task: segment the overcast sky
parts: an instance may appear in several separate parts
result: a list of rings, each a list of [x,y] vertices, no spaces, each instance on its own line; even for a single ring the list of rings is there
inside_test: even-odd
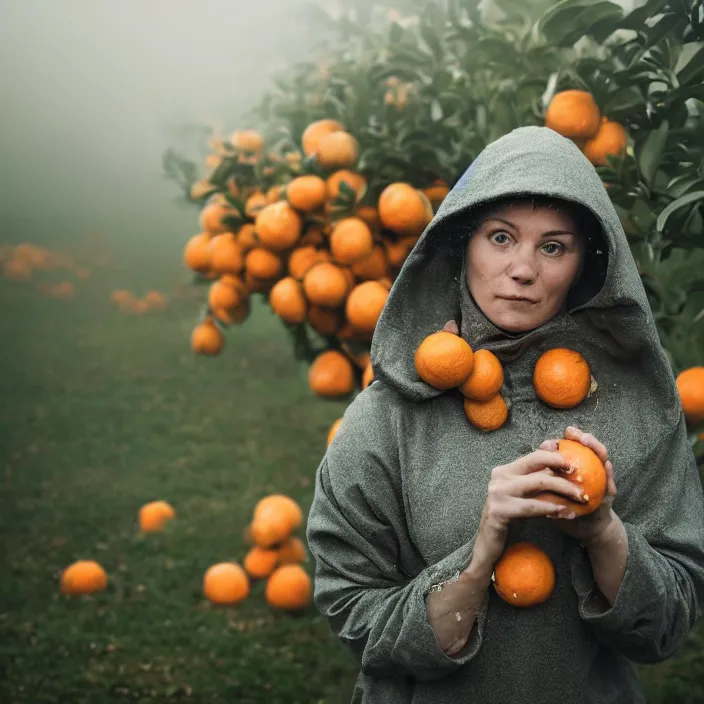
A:
[[[182,210],[170,202],[177,193],[174,185],[161,179],[161,155],[174,138],[173,128],[183,123],[218,122],[228,131],[238,126],[235,119],[265,89],[272,71],[305,54],[310,41],[295,13],[305,0],[200,0],[196,2],[153,0],[0,0],[0,205],[2,212],[1,240],[13,240],[38,232],[74,233],[89,229],[136,237],[177,230],[182,235],[195,220],[194,211]]]

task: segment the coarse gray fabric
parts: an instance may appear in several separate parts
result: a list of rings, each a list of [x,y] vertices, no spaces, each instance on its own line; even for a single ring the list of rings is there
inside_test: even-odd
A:
[[[307,540],[316,561],[315,603],[362,666],[353,701],[368,704],[514,704],[613,704],[645,701],[630,660],[649,664],[671,656],[682,644],[697,617],[704,592],[704,500],[672,372],[660,344],[651,311],[619,219],[593,167],[573,143],[547,128],[529,127],[517,129],[487,147],[453,189],[405,263],[391,291],[373,338],[372,359],[376,380],[349,405],[341,427],[318,468],[314,500],[308,519]],[[543,518],[513,523],[508,541],[529,540],[544,549],[554,562],[558,581],[552,597],[542,605],[522,610],[506,604],[490,589],[464,651],[455,659],[443,654],[427,621],[424,595],[429,586],[450,577],[469,563],[492,468],[535,450],[544,439],[561,438],[568,424],[577,426],[603,441],[613,462],[618,494],[613,507],[627,529],[629,547],[626,573],[615,603],[609,609],[595,590],[590,564],[582,546]],[[531,194],[558,197],[586,206],[600,224],[589,231],[591,258],[567,311],[532,332],[513,336],[497,330],[475,305],[464,279],[464,255],[473,209],[494,199]],[[413,355],[420,342],[450,319],[461,319],[461,333],[473,347],[494,350],[505,367],[505,393],[511,404],[509,420],[500,430],[485,435],[467,423],[458,391],[441,392],[418,380]],[[599,385],[596,393],[575,409],[555,410],[538,400],[532,385],[533,366],[541,353],[557,346],[577,350],[586,358]]]

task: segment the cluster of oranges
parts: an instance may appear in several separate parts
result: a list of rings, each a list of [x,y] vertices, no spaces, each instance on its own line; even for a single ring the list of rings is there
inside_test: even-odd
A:
[[[155,311],[161,311],[166,308],[168,301],[166,294],[153,290],[148,291],[143,297],[136,296],[132,291],[120,289],[112,292],[110,296],[110,300],[120,311],[138,314],[143,314]]]
[[[206,160],[212,175],[193,184],[192,197],[203,202],[199,232],[185,246],[184,260],[188,268],[211,282],[206,315],[190,336],[192,349],[199,354],[218,355],[224,347],[223,327],[244,322],[249,315],[251,294],[264,294],[274,312],[289,326],[304,325],[326,340],[330,349],[313,362],[309,378],[312,391],[320,396],[343,397],[364,386],[363,377],[367,372],[369,343],[393,282],[418,238],[449,191],[447,182],[435,181],[422,187],[408,182],[396,182],[368,191],[367,175],[359,169],[360,147],[354,135],[335,119],[320,119],[308,125],[299,136],[300,149],[265,153],[265,138],[255,130],[235,131],[228,140],[213,139],[214,153]],[[605,164],[608,157],[622,155],[629,141],[624,127],[603,117],[591,93],[579,90],[558,91],[547,108],[544,124],[576,142],[595,165]],[[501,375],[500,365],[490,354],[480,350],[472,384],[483,388],[467,394],[467,412],[479,426],[497,424],[509,411],[500,393],[488,391]],[[404,107],[412,91],[393,75],[386,80],[386,103]],[[241,165],[252,165],[252,178],[242,178]],[[232,164],[231,175],[223,180],[222,173]]]
[[[76,279],[90,279],[91,273],[88,269],[75,265],[72,257],[66,254],[48,249],[34,244],[24,242],[16,245],[0,245],[0,263],[4,277],[13,281],[30,281],[36,272],[44,273],[71,270]],[[56,299],[71,299],[75,294],[75,285],[73,281],[65,279],[54,283],[43,281],[37,285],[38,290]]]
[[[415,352],[415,367],[420,379],[440,390],[458,389],[464,398],[464,408],[467,419],[474,426],[484,431],[494,431],[503,426],[509,415],[508,404],[500,393],[504,381],[503,368],[498,358],[490,350],[480,349],[475,352],[463,338],[453,332],[442,330],[426,337]],[[551,407],[564,409],[573,408],[583,402],[597,387],[588,364],[581,354],[570,349],[557,348],[545,352],[536,363],[533,376],[533,383],[538,397]]]
[[[301,611],[309,605],[311,598],[311,580],[301,565],[307,558],[304,543],[293,533],[303,525],[303,514],[298,504],[290,497],[280,494],[273,494],[263,498],[256,504],[252,521],[247,531],[247,541],[253,545],[243,560],[243,566],[235,562],[223,562],[212,565],[205,573],[203,579],[203,594],[212,604],[229,605],[239,603],[250,594],[251,580],[266,580],[265,597],[268,604],[273,608],[285,611]],[[108,587],[108,575],[100,564],[92,560],[80,560],[67,567],[62,573],[60,582],[62,593],[69,595],[80,595],[102,591]],[[140,508],[138,517],[140,529],[143,533],[161,532],[176,515],[174,508],[167,501],[151,501]]]
[[[265,295],[273,311],[289,326],[304,325],[331,344],[331,349],[315,361],[310,378],[314,393],[329,397],[346,396],[359,386],[366,364],[364,356],[393,281],[409,253],[449,189],[445,183],[434,183],[421,190],[405,182],[390,183],[375,196],[367,190],[367,180],[357,169],[359,146],[355,137],[334,120],[324,119],[309,124],[300,137],[302,151],[263,155],[264,141],[256,132],[237,132],[219,146],[223,154],[212,162],[220,167],[226,158],[236,164],[287,162],[287,170],[277,183],[265,189],[254,183],[245,184],[234,175],[227,180],[227,187],[216,192],[206,179],[193,187],[194,195],[207,197],[200,215],[201,232],[190,239],[183,254],[186,265],[200,276],[212,280],[208,294],[208,312],[191,336],[192,349],[200,354],[217,355],[224,347],[223,326],[244,321],[249,313],[249,297],[254,293]]]
[[[575,142],[595,167],[607,165],[609,157],[620,157],[625,153],[628,143],[628,134],[622,125],[603,116],[595,100],[589,92],[581,90],[565,90],[554,95],[546,111],[545,125]]]

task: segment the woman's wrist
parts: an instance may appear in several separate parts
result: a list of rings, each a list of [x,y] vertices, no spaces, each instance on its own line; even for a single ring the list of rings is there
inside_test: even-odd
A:
[[[615,602],[624,577],[628,558],[628,537],[625,527],[616,514],[611,518],[604,526],[602,530],[596,533],[588,540],[583,543],[591,564],[595,582],[601,592],[611,607]]]
[[[478,537],[468,567],[431,589],[426,597],[426,608],[430,625],[442,650],[450,657],[455,657],[460,653],[468,641],[478,613],[484,603],[491,580],[494,565]]]
[[[625,528],[619,518],[612,509],[605,520],[601,521],[596,530],[590,535],[582,540],[582,544],[589,555],[609,552],[611,547],[619,541],[624,539],[625,533]]]

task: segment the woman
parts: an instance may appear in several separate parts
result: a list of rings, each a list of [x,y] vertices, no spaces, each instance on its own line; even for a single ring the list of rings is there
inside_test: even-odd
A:
[[[371,353],[376,381],[355,399],[319,468],[307,538],[317,563],[315,602],[341,640],[354,651],[362,667],[353,700],[368,703],[604,703],[645,701],[630,662],[658,662],[679,649],[698,615],[704,588],[704,500],[672,373],[662,349],[646,297],[620,222],[594,169],[573,143],[547,128],[520,128],[487,147],[452,191],[401,270],[375,332]],[[443,327],[462,335],[474,349],[491,349],[503,363],[510,417],[500,430],[484,434],[467,423],[459,393],[438,391],[418,379],[413,355],[423,338]],[[502,601],[490,587],[493,566],[508,543],[527,539],[549,553],[558,577],[551,599],[538,606],[519,610]],[[579,500],[575,487],[559,473],[565,467],[555,442],[566,436],[593,448],[606,464],[609,480],[607,499],[596,513],[575,519],[569,510],[529,498],[539,488]],[[553,410],[538,399],[531,382],[535,362],[543,352],[556,346],[576,350],[586,357],[599,390],[575,409]]]

